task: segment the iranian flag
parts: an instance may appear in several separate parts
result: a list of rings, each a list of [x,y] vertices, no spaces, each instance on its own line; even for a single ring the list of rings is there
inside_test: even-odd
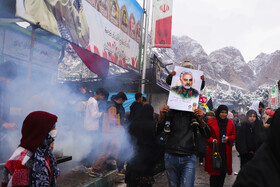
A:
[[[153,0],[153,16],[152,21],[153,19],[152,26],[152,39],[153,45],[154,47],[165,48],[171,48],[171,38],[172,18],[172,10],[173,0]]]

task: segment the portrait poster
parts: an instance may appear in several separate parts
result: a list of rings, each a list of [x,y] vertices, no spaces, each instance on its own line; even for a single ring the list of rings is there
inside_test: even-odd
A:
[[[188,111],[193,112],[198,106],[200,90],[202,82],[201,78],[200,78],[203,73],[202,71],[176,66],[175,67],[176,74],[177,75],[173,76],[170,89],[167,105],[172,109],[174,109],[184,111]]]

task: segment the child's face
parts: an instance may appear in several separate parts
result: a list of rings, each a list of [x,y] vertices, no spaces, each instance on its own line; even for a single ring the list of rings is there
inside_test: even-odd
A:
[[[219,115],[220,118],[222,119],[226,119],[228,114],[229,113],[225,110],[222,110]]]
[[[248,119],[250,123],[254,123],[256,120],[256,116],[257,115],[253,114],[252,115],[248,117]]]

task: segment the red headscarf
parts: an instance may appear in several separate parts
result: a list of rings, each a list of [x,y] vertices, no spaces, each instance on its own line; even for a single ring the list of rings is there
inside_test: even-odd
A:
[[[36,111],[31,113],[25,118],[25,119],[23,123],[22,130],[22,136],[20,146],[25,148],[33,152],[34,153],[39,146],[42,141],[43,141],[54,126],[57,121],[57,116],[43,111]]]

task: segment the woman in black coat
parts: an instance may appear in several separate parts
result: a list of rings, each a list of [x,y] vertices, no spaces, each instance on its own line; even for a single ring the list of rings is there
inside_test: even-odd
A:
[[[132,122],[129,128],[129,132],[134,143],[134,155],[132,159],[128,162],[126,170],[125,182],[126,182],[128,187],[135,187],[139,186],[144,187],[151,187],[154,182],[153,176],[154,172],[154,168],[157,160],[158,159],[159,147],[157,143],[156,134],[156,124],[153,117],[153,113],[154,111],[152,106],[146,103],[143,107],[140,113],[136,119]]]
[[[233,186],[234,187],[272,187],[279,186],[280,182],[280,108],[275,113],[272,119],[272,123],[269,131],[269,135],[267,138],[255,154],[253,159],[244,166],[239,173]]]
[[[246,115],[245,121],[241,123],[241,126],[239,131],[238,131],[236,143],[236,148],[240,155],[241,161],[241,168],[249,161],[252,159],[255,153],[261,145],[262,143],[262,139],[261,135],[264,129],[261,122],[260,121],[257,117],[257,113],[253,110],[249,110]]]

